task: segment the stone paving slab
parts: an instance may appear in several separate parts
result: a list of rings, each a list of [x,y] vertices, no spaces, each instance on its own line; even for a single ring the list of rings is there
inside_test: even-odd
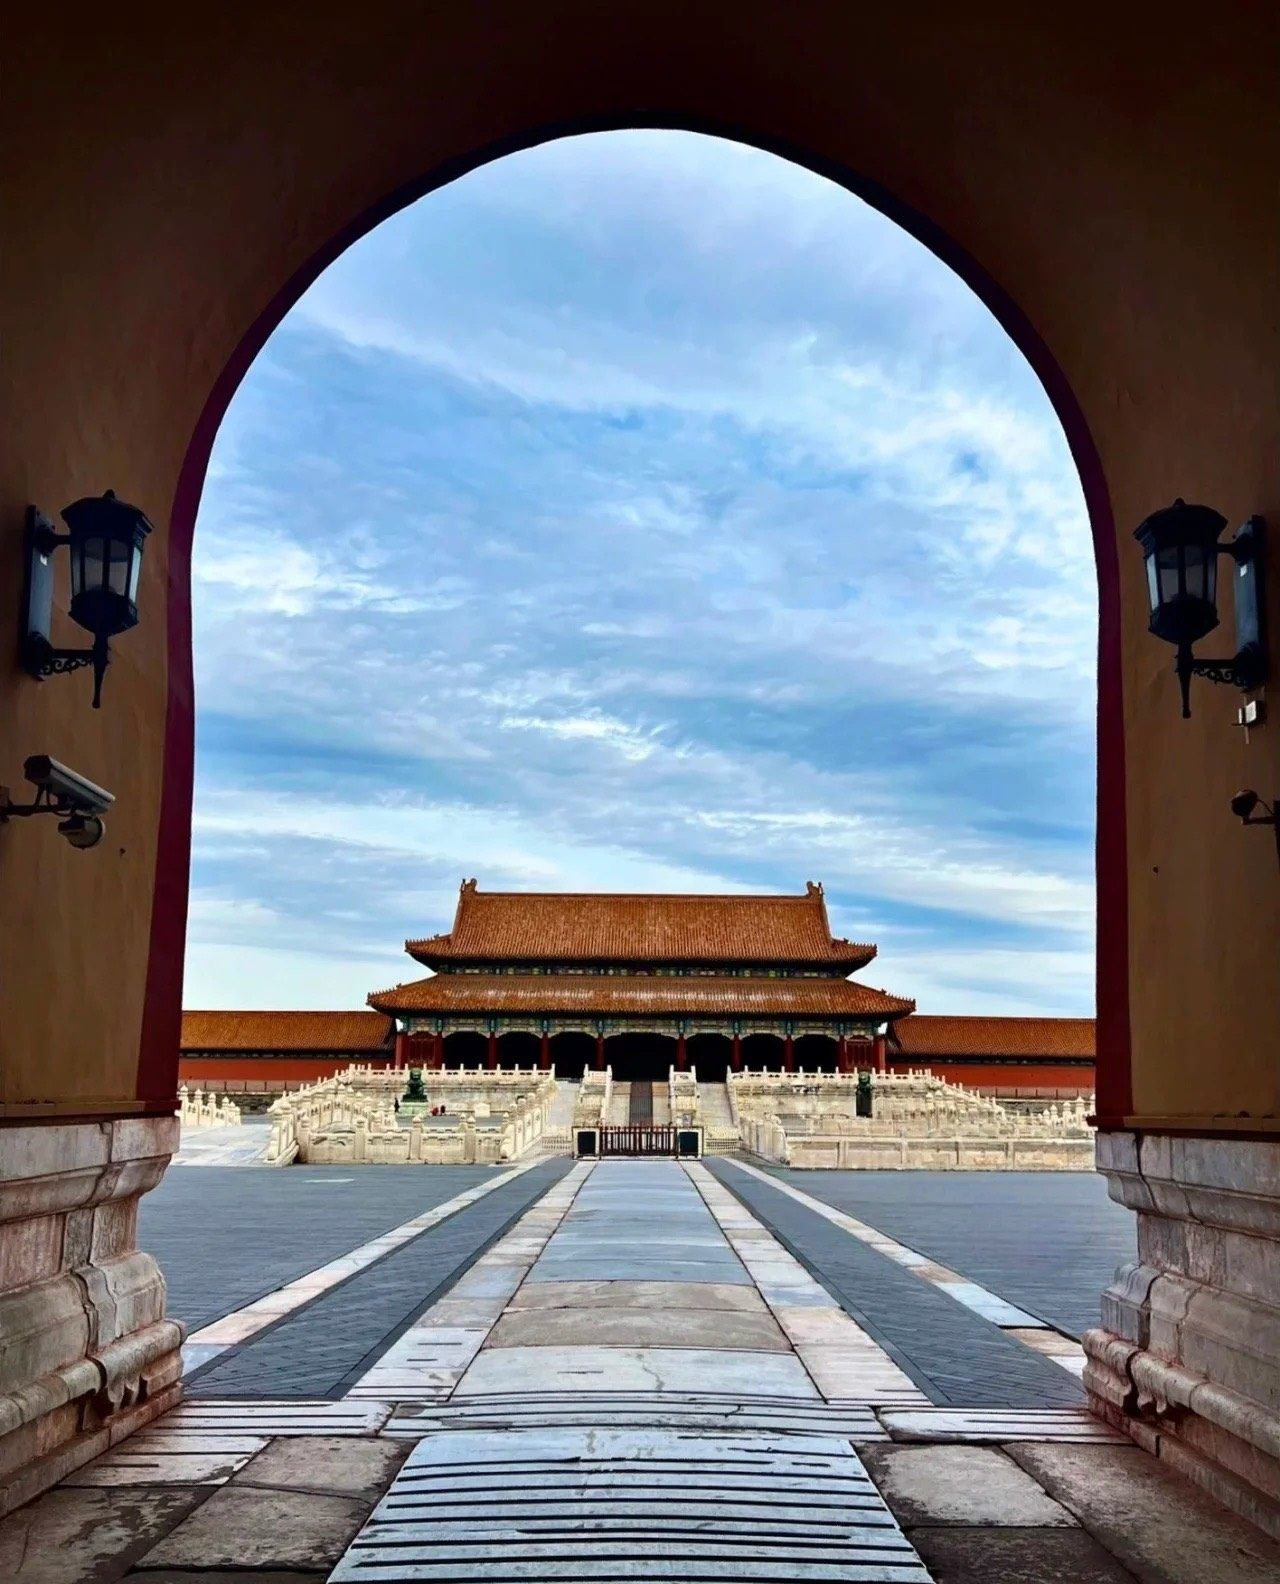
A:
[[[1018,1528],[919,1527],[907,1529],[908,1536],[935,1578],[949,1584],[1134,1584],[1134,1576],[1089,1535],[1079,1530]],[[1143,1584],[1160,1584],[1154,1578]]]
[[[862,1455],[868,1471],[902,1525],[979,1525],[991,1527],[1076,1527],[1076,1520],[1016,1463],[995,1448],[953,1445],[918,1446],[892,1445],[868,1448]]]
[[[455,1395],[461,1397],[516,1391],[563,1393],[578,1388],[586,1390],[688,1392],[712,1390],[749,1397],[766,1395],[816,1399],[818,1392],[797,1357],[769,1352],[725,1352],[709,1349],[586,1347],[523,1347],[482,1350],[463,1378]]]
[[[586,1281],[523,1286],[513,1297],[507,1312],[525,1310],[586,1309],[665,1310],[671,1307],[766,1314],[768,1310],[762,1298],[752,1286],[724,1283],[680,1284],[663,1281]]]
[[[508,1311],[496,1324],[485,1345],[490,1348],[594,1345],[599,1346],[713,1348],[737,1350],[746,1349],[786,1352],[791,1348],[782,1330],[769,1315],[705,1309],[669,1307],[663,1310],[604,1308]]]
[[[348,1496],[243,1488],[233,1485],[223,1486],[138,1561],[137,1571],[143,1573],[185,1568],[214,1568],[322,1570],[332,1567],[368,1516],[370,1504]]]
[[[209,1494],[206,1488],[191,1486],[146,1489],[132,1488],[96,1489],[59,1486],[0,1520],[0,1578],[7,1584],[80,1584],[121,1578],[133,1563],[148,1552],[160,1538]]]
[[[1142,1580],[1157,1579],[1164,1584],[1272,1584],[1280,1577],[1280,1545],[1137,1446],[1071,1446],[1022,1443],[1010,1447],[1010,1456],[1068,1510],[1112,1554]]]

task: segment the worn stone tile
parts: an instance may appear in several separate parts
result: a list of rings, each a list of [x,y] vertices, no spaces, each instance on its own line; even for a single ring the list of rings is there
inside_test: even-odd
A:
[[[975,1525],[1009,1527],[1075,1527],[1075,1521],[1065,1508],[1048,1496],[1034,1479],[997,1449],[951,1445],[933,1446],[891,1446],[868,1447],[863,1461],[901,1525]]]
[[[531,1310],[507,1312],[492,1330],[486,1345],[491,1348],[589,1345],[606,1346],[739,1349],[789,1352],[789,1343],[779,1326],[767,1313],[757,1314],[669,1307],[662,1310],[584,1309]]]
[[[232,1484],[221,1488],[153,1548],[137,1563],[140,1571],[189,1568],[294,1569],[322,1570],[332,1567],[368,1516],[369,1503],[345,1496],[256,1488]]]
[[[408,1453],[387,1440],[316,1436],[279,1438],[273,1441],[235,1476],[233,1487],[272,1487],[356,1497],[371,1504],[380,1498]]]
[[[1076,1517],[1105,1547],[1142,1580],[1155,1579],[1166,1584],[1273,1584],[1280,1575],[1280,1546],[1138,1447],[1076,1446],[1032,1442],[1010,1445],[1008,1453]]]
[[[654,1391],[738,1393],[748,1397],[774,1395],[815,1400],[818,1392],[795,1355],[760,1352],[719,1352],[707,1349],[577,1347],[484,1349],[476,1358],[457,1389],[456,1398],[486,1393],[602,1391],[643,1392]]]
[[[1095,1539],[1078,1529],[996,1528],[937,1527],[908,1530],[908,1537],[939,1584],[1133,1584],[1133,1577]]]
[[[208,1488],[60,1488],[51,1491],[0,1521],[0,1578],[11,1584],[114,1584],[162,1536],[208,1495]]]
[[[666,1310],[671,1307],[725,1311],[768,1313],[763,1300],[750,1286],[712,1282],[699,1284],[658,1281],[606,1281],[593,1281],[548,1283],[535,1286],[526,1284],[513,1298],[508,1311],[607,1308]]]

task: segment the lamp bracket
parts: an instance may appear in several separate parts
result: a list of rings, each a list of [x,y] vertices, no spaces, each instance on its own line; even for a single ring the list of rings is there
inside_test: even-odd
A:
[[[1215,683],[1250,690],[1260,686],[1265,678],[1265,667],[1260,646],[1257,642],[1246,644],[1234,657],[1217,659],[1192,659],[1189,673]]]

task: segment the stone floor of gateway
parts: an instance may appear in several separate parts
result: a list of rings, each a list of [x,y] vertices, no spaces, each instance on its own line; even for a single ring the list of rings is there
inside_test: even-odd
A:
[[[0,1579],[33,1584],[187,1581],[638,1579],[733,1580],[1053,1581],[1057,1584],[1247,1584],[1280,1578],[1280,1548],[1085,1413],[1079,1381],[1079,1283],[1098,1260],[1095,1292],[1131,1246],[1132,1223],[1081,1177],[897,1174],[894,1185],[842,1173],[767,1173],[742,1160],[700,1163],[540,1160],[514,1168],[175,1170],[144,1206],[142,1237],[172,1271],[171,1310],[188,1324],[186,1402],[0,1522]]]

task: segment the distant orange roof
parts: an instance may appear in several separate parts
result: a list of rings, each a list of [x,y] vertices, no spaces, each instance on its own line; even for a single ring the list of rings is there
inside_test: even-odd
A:
[[[1096,1046],[1094,1018],[940,1016],[916,1014],[895,1027],[894,1037],[904,1056],[1013,1056],[1094,1059]]]
[[[184,1052],[207,1051],[238,1051],[379,1052],[387,1045],[391,1029],[390,1020],[378,1012],[365,1010],[321,1011],[214,1011],[185,1011],[182,1017],[181,1048]]]
[[[369,996],[370,1004],[386,1013],[473,1013],[502,1016],[518,1013],[577,1013],[585,1016],[634,1015],[788,1016],[857,1017],[891,1020],[911,1012],[915,1003],[839,978],[777,978],[730,976],[546,974],[542,975],[465,973],[438,975]]]
[[[714,895],[479,892],[473,879],[463,883],[451,932],[405,943],[408,952],[429,967],[443,961],[685,963],[833,965],[849,972],[865,966],[875,955],[876,947],[832,938],[821,886],[810,882],[802,895]]]

